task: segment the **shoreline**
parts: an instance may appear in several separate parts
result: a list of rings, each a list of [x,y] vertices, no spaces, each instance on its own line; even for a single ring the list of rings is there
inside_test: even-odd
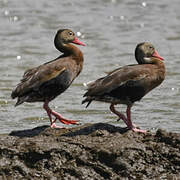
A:
[[[98,123],[94,124],[87,124],[67,129],[52,129],[46,125],[27,130],[13,131],[8,135],[0,135],[0,179],[52,179],[124,179],[152,179],[157,178],[176,179],[180,177],[180,133],[172,133],[160,129],[153,133],[142,134],[133,132],[124,128],[118,127],[104,123]]]

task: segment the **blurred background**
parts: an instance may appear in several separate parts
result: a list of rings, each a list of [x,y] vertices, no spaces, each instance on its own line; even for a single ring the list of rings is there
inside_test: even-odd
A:
[[[167,131],[180,132],[180,73],[179,69],[180,55],[180,0],[175,0],[171,1],[167,0],[160,1],[154,0],[143,1],[139,0],[77,0],[79,1],[71,0],[62,1],[56,0],[33,0],[29,1],[21,0],[0,0],[0,134],[7,133],[13,130],[27,129],[46,124],[49,125],[49,120],[46,113],[42,107],[42,103],[23,104],[15,108],[14,105],[16,101],[11,99],[10,95],[12,90],[22,77],[25,70],[39,65],[55,58],[61,54],[55,48],[53,42],[57,30],[61,28],[69,28],[73,30],[81,41],[87,45],[84,47],[78,46],[82,51],[84,55],[84,68],[80,75],[66,92],[62,94],[49,104],[50,106],[67,118],[79,120],[83,123],[88,123],[105,122],[124,127],[124,122],[117,122],[117,117],[109,112],[109,104],[97,102],[93,102],[88,109],[81,105],[82,97],[84,93],[83,82],[91,81],[105,75],[105,72],[110,71],[124,65],[136,63],[134,56],[134,50],[138,42],[148,41],[152,42],[161,56],[165,58],[166,72],[166,79],[159,87],[155,89],[134,105],[132,109],[132,121],[144,129],[154,131],[158,128],[166,129]],[[122,112],[125,112],[126,106],[118,104],[117,109]]]

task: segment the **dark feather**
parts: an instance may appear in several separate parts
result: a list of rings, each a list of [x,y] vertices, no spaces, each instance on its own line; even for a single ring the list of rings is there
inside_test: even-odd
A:
[[[88,88],[86,94],[85,92],[84,97],[88,97],[82,102],[90,102],[94,100],[108,102],[113,103],[131,104],[139,100],[153,88],[158,84],[154,83],[158,80],[157,73],[157,69],[155,65],[151,64],[142,64],[140,65],[130,65],[119,68],[109,73],[108,75],[88,84],[87,83]]]

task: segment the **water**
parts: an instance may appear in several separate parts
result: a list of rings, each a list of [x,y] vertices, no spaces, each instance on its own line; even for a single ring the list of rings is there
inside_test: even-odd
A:
[[[45,112],[42,108],[42,103],[24,104],[16,108],[14,107],[15,101],[10,98],[11,91],[19,81],[26,69],[40,65],[59,56],[59,52],[54,48],[53,41],[57,29],[62,28],[70,28],[77,33],[79,39],[87,45],[86,47],[78,47],[83,51],[85,60],[83,71],[70,88],[51,103],[50,106],[67,118],[79,120],[83,123],[108,122],[117,125],[124,126],[123,122],[116,122],[117,117],[109,112],[109,104],[95,102],[87,109],[81,104],[82,96],[84,92],[82,83],[99,78],[104,75],[104,72],[112,70],[120,66],[135,63],[134,54],[134,49],[137,43],[144,41],[149,41],[154,44],[160,55],[164,57],[167,71],[166,78],[163,84],[144,97],[142,101],[135,104],[132,110],[132,116],[133,122],[145,129],[154,130],[161,128],[174,132],[180,132],[180,71],[179,73],[180,45],[180,4],[179,0],[170,1],[168,0],[159,1],[153,0],[146,1],[124,0],[111,0],[87,1],[81,0],[77,1],[69,0],[64,1],[54,0],[50,1],[40,0],[39,1],[33,0],[29,1],[19,0],[0,0],[0,20],[1,24],[0,29],[0,94],[0,133],[7,133],[13,130],[32,128],[39,125],[50,124]],[[118,110],[125,112],[125,106],[118,104]]]

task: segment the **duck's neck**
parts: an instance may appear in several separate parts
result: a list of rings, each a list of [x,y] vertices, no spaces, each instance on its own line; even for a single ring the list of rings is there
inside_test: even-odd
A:
[[[164,80],[165,76],[165,66],[162,60],[161,60],[157,58],[153,58],[155,57],[151,58],[152,62],[151,64],[153,64],[157,67],[158,71],[159,78],[162,82]]]
[[[65,56],[72,56],[73,58],[74,59],[78,62],[83,62],[83,55],[79,48],[78,48],[75,46],[69,43],[70,44],[66,44],[62,42],[58,42],[57,44],[56,38],[54,42],[54,43],[57,50],[58,50],[63,53],[64,53]]]
[[[150,64],[161,65],[159,66],[164,65],[163,61],[157,58],[153,57],[146,57],[142,60],[144,61],[143,64]]]
[[[162,60],[154,57],[149,57],[151,58],[147,57],[149,58],[144,58],[144,63],[142,64],[150,64],[155,65],[156,68],[154,69],[158,69],[159,75],[162,76],[162,79],[165,75],[165,66]]]

